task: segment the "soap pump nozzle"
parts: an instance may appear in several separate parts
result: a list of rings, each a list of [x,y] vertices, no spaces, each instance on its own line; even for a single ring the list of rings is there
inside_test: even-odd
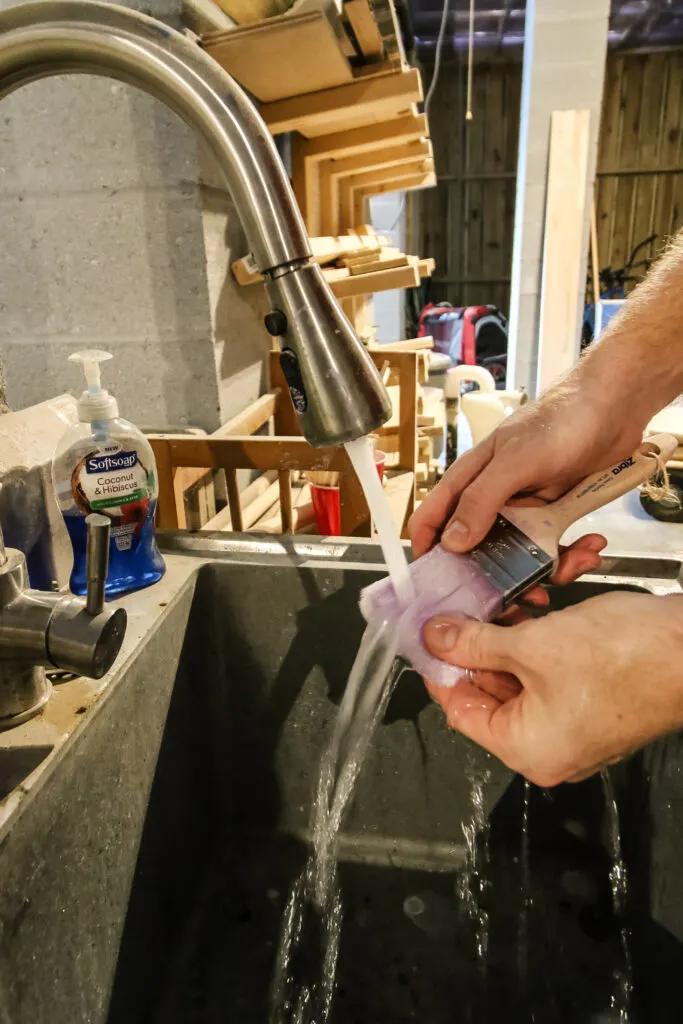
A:
[[[82,393],[78,402],[78,414],[81,422],[88,422],[108,420],[118,417],[118,405],[116,399],[105,389],[101,388],[101,368],[100,364],[113,358],[111,353],[101,350],[84,350],[70,354],[69,360],[81,365],[86,379],[87,387]]]

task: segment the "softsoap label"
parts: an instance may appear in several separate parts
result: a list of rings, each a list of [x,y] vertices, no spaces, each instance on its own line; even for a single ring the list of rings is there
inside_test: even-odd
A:
[[[131,451],[117,454],[109,454],[99,455],[91,457],[86,460],[86,472],[92,474],[118,470],[131,469],[138,463],[137,452]]]
[[[85,515],[93,511],[106,514],[112,521],[111,534],[118,550],[130,550],[133,536],[140,530],[148,514],[155,487],[154,472],[146,468],[135,448],[126,449],[114,441],[95,450],[90,449],[79,461],[72,475],[71,486],[73,498],[80,509]]]

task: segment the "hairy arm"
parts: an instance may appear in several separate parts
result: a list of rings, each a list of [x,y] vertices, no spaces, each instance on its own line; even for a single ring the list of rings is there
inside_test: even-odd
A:
[[[424,554],[443,533],[443,543],[454,551],[466,550],[484,538],[501,507],[514,495],[525,494],[552,501],[583,478],[634,451],[650,418],[683,391],[683,233],[679,234],[598,341],[564,379],[510,417],[489,437],[453,465],[411,520],[410,531],[416,555]]]

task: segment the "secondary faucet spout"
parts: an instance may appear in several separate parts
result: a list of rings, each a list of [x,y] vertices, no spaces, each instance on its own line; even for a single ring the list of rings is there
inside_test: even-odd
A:
[[[206,139],[224,174],[256,262],[265,278],[272,309],[266,320],[269,331],[280,339],[283,366],[303,432],[312,445],[327,445],[349,441],[377,429],[390,415],[390,401],[372,360],[358,340],[318,266],[311,262],[309,240],[287,177],[271,137],[260,115],[239,86],[202,50],[185,37],[150,17],[113,5],[85,0],[40,0],[0,11],[0,99],[24,84],[52,75],[77,73],[107,76],[138,86],[167,104]]]

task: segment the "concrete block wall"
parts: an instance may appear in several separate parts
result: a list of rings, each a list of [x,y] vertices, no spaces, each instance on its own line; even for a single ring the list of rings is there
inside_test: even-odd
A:
[[[229,270],[232,261],[243,256],[248,251],[237,210],[225,189],[213,156],[205,146],[200,145],[202,191],[202,215],[208,296],[214,352],[214,362],[221,422],[225,422],[262,394],[267,387],[266,362],[272,342],[263,325],[263,318],[268,309],[265,289],[259,284],[246,287],[238,286]]]
[[[263,382],[263,356],[269,345],[261,320],[263,302],[260,288],[241,295],[226,271],[231,257],[243,255],[247,248],[232,204],[226,199],[219,214],[208,202],[202,167],[205,160],[193,132],[162,104],[138,90],[104,78],[77,76],[48,79],[20,89],[0,103],[0,356],[5,366],[9,408],[22,408],[80,386],[76,368],[66,360],[69,353],[83,347],[104,347],[116,356],[106,369],[106,383],[118,397],[122,415],[152,430],[194,426],[211,430],[257,395]],[[179,1],[153,0],[143,6],[146,12],[179,27]]]
[[[589,109],[591,117],[591,132],[587,174],[589,193],[595,173],[607,40],[609,0],[527,0],[519,151],[511,291],[508,387],[523,387],[535,394],[545,211],[551,116],[554,110]],[[584,258],[580,276],[581,285],[577,300],[577,307],[583,305],[590,218],[590,197],[584,220]]]

